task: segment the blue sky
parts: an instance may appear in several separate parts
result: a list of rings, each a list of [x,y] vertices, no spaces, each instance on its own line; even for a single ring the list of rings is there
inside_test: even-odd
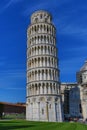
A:
[[[53,22],[57,29],[57,41],[58,53],[60,72],[60,78],[62,82],[75,82],[76,80],[76,71],[78,71],[83,64],[84,62],[87,58],[87,0],[81,1],[83,0],[0,0],[0,101],[13,102],[25,102],[26,98],[26,32],[27,28],[30,23],[30,17],[33,12],[37,10],[44,10],[48,11],[52,14],[53,18]]]

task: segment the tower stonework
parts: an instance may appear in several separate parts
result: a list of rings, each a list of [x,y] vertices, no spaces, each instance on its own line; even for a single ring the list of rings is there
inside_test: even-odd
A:
[[[26,105],[27,103],[26,110],[26,118],[27,120],[36,121],[43,121],[58,122],[62,122],[62,115],[61,100],[60,87],[59,76],[58,61],[57,57],[56,38],[56,30],[53,24],[52,23],[52,17],[48,12],[44,11],[37,11],[31,15],[31,23],[27,31],[27,96]]]

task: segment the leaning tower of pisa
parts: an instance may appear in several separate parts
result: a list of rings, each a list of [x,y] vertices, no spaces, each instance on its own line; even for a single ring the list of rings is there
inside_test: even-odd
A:
[[[57,57],[56,38],[56,30],[53,24],[52,23],[52,17],[48,12],[44,11],[37,11],[31,15],[31,23],[28,28],[27,33],[27,98],[26,105],[27,103],[26,110],[26,118],[27,120],[36,121],[44,121],[61,122],[62,120],[61,101],[60,89],[59,76],[58,61]]]

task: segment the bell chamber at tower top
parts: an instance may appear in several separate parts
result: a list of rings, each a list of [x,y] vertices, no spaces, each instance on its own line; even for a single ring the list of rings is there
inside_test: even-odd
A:
[[[52,17],[48,12],[44,11],[36,11],[36,12],[32,14],[31,19],[31,24],[37,23],[40,22],[46,22],[44,23],[48,22],[46,23],[51,23]]]

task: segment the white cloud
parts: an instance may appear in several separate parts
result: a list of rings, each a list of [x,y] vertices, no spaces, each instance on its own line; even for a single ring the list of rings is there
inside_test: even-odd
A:
[[[6,70],[7,69],[3,70],[0,72],[0,89],[11,90],[25,90],[26,83],[25,78],[26,78],[26,74],[24,69],[8,69]]]
[[[5,64],[6,57],[2,56],[0,58],[0,67],[3,67]]]
[[[5,9],[7,9],[13,4],[15,4],[19,2],[22,2],[24,0],[7,0],[4,4],[0,9],[0,13],[4,13],[3,12],[7,10]]]
[[[0,89],[11,90],[23,90],[24,91],[25,90],[25,86],[23,87],[22,85],[21,87],[19,86],[15,87],[0,87]]]
[[[0,73],[0,74],[1,79],[0,80],[3,79],[9,79],[7,80],[14,79],[12,80],[21,79],[25,79],[26,74],[24,68],[23,70],[19,69],[20,70],[14,69],[13,70],[7,69],[9,70],[5,70]]]
[[[78,24],[79,25],[75,24],[70,24],[72,23],[69,24],[65,23],[67,24],[63,26],[62,24],[59,29],[59,34],[72,36],[73,37],[77,38],[78,40],[82,40],[83,42],[87,42],[87,27],[84,27],[82,24],[82,26]]]
[[[70,48],[68,48],[64,51],[71,52],[76,53],[74,52],[80,53],[84,51],[87,51],[87,45],[82,44],[82,46],[75,47],[77,46]]]
[[[40,10],[49,10],[49,11],[53,9],[53,10],[58,9],[59,6],[62,6],[62,4],[70,2],[72,0],[62,0],[64,1],[58,0],[52,0],[54,1],[47,0],[41,1],[43,0],[40,0],[36,1],[33,3],[32,2],[32,6],[30,1],[30,4],[25,6],[25,9],[23,13],[24,16],[28,16],[30,14],[34,11],[42,9]],[[55,13],[56,13],[56,12],[55,11]]]

